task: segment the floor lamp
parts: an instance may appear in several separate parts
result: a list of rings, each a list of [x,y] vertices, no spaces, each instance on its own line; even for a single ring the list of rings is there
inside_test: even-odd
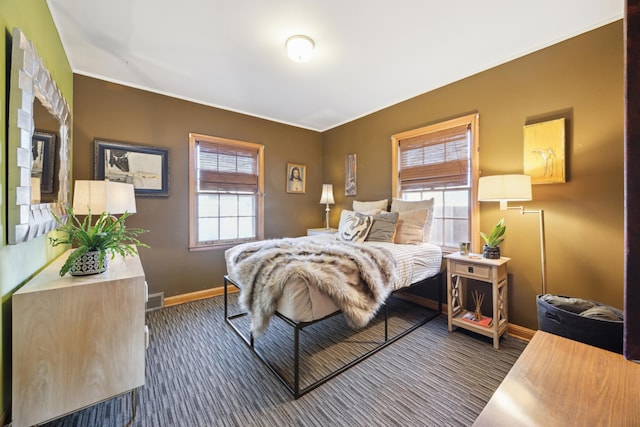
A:
[[[500,202],[500,210],[515,209],[519,210],[521,214],[534,213],[539,215],[541,261],[542,283],[542,294],[546,294],[546,251],[544,227],[544,210],[525,210],[523,206],[513,207],[508,206],[508,201],[528,201],[532,200],[531,182],[531,177],[527,175],[495,175],[479,178],[478,200],[482,202]]]

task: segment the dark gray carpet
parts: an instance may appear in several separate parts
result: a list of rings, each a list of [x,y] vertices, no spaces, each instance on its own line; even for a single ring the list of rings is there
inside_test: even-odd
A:
[[[446,316],[440,316],[316,389],[296,400],[223,320],[222,296],[150,312],[147,317],[151,338],[146,357],[146,384],[138,392],[138,412],[135,420],[130,421],[130,395],[123,395],[49,423],[45,426],[253,426],[470,426],[527,344],[511,337],[502,337],[499,350],[493,349],[491,339],[463,331],[448,333]],[[355,356],[381,340],[382,322],[377,318],[369,330],[355,332],[345,327],[343,316],[337,316],[326,323],[315,325],[302,335],[304,385],[343,361]],[[291,361],[290,331],[280,319],[274,319],[265,336],[258,340],[258,345],[283,369],[289,369]],[[392,311],[391,334],[416,318],[413,307],[403,304]]]

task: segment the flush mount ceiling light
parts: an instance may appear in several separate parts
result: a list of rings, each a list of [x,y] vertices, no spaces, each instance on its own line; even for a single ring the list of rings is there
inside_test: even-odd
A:
[[[312,39],[306,36],[302,35],[295,35],[287,38],[286,44],[288,55],[291,60],[295,62],[306,62],[310,60],[312,56],[312,52],[314,47],[314,43]]]

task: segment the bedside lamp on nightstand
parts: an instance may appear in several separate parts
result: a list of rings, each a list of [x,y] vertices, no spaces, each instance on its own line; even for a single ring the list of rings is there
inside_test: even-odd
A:
[[[329,222],[329,214],[330,210],[329,205],[335,203],[333,193],[333,188],[332,184],[323,184],[322,195],[321,194],[320,204],[325,204],[326,206],[325,213],[326,211],[326,229],[328,230],[330,229]]]

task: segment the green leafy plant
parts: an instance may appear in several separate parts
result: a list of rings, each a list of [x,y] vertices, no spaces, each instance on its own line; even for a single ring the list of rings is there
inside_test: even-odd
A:
[[[149,247],[138,240],[137,236],[148,231],[140,228],[127,228],[124,221],[131,215],[126,212],[117,218],[105,212],[100,215],[93,225],[91,212],[81,222],[74,214],[72,208],[67,208],[68,218],[67,223],[59,227],[59,231],[66,233],[63,237],[50,237],[49,242],[54,247],[63,244],[70,244],[76,248],[69,256],[60,270],[60,276],[64,276],[72,267],[76,259],[89,252],[94,251],[100,251],[99,268],[103,267],[105,258],[109,251],[112,259],[119,253],[122,257],[138,253],[136,247]],[[62,222],[54,213],[54,218],[60,223]]]
[[[483,239],[488,247],[497,247],[503,242],[504,238],[504,234],[506,230],[506,226],[504,224],[504,217],[493,227],[490,234],[488,235],[482,232],[479,233]]]

